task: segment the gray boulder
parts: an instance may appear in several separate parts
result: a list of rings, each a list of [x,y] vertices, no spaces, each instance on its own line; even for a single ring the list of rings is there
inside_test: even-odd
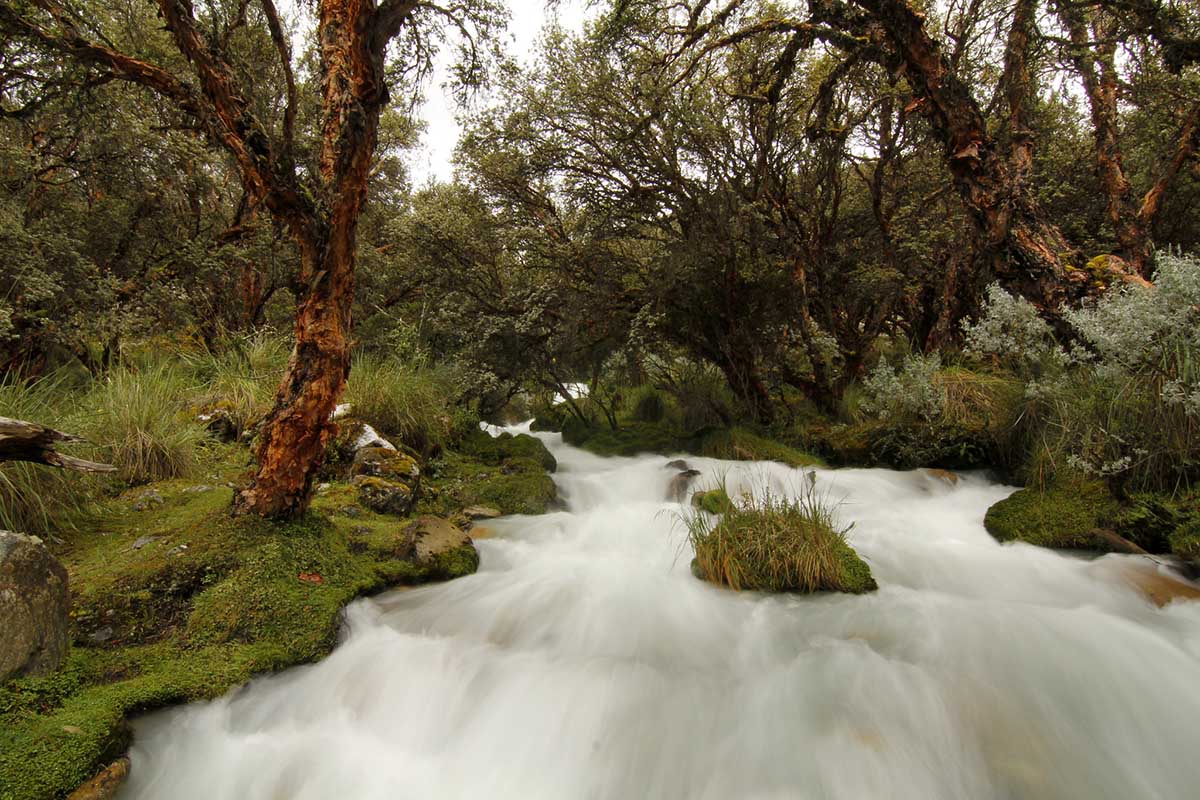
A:
[[[48,551],[42,541],[36,537],[0,530],[0,684],[13,677],[45,674],[53,671],[60,665],[68,650],[69,591],[67,571]]]

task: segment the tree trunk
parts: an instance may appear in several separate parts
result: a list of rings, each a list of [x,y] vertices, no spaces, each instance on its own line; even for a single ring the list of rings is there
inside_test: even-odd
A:
[[[925,17],[904,0],[854,0],[878,25],[869,33],[884,51],[892,53],[890,67],[900,70],[913,88],[915,109],[928,119],[945,147],[945,156],[955,187],[984,237],[995,276],[1004,284],[1023,295],[1051,317],[1065,300],[1080,296],[1086,291],[1086,274],[1067,269],[1072,250],[1056,226],[1049,222],[999,149],[969,88],[953,73],[936,43],[924,28]]]
[[[234,504],[237,510],[272,517],[295,517],[307,509],[315,473],[323,461],[326,445],[336,429],[331,416],[344,390],[350,367],[350,307],[353,294],[353,253],[330,253],[316,281],[298,305],[295,329],[295,344],[272,411],[264,422],[257,451],[258,469],[251,485],[241,491]]]

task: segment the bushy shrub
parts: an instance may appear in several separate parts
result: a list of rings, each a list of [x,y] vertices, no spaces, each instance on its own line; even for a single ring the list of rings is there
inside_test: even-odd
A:
[[[974,353],[1003,353],[1008,362],[1020,367],[1026,382],[1021,428],[1030,456],[1027,478],[1042,481],[1059,472],[1103,478],[1120,494],[1127,490],[1173,491],[1194,484],[1200,469],[1200,260],[1165,253],[1158,256],[1158,271],[1154,285],[1130,284],[1117,288],[1079,309],[1063,312],[1079,340],[1069,355],[1051,350],[1032,305],[992,289],[984,317],[967,332]],[[1022,335],[1006,336],[1012,330],[1025,331]]]
[[[759,499],[746,496],[725,508],[725,513],[716,522],[708,514],[696,512],[685,518],[690,539],[696,554],[694,570],[706,579],[738,590],[745,589],[776,592],[799,592],[834,591],[861,593],[878,588],[868,568],[846,541],[845,535],[849,528],[839,527],[833,504],[815,489],[810,480],[794,499],[764,493]]]

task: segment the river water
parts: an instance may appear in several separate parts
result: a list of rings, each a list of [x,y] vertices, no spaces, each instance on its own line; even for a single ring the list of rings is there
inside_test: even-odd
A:
[[[1175,602],[1160,609],[1113,574],[1132,557],[1076,558],[1023,545],[999,545],[983,529],[984,510],[1013,490],[972,474],[954,484],[924,471],[818,470],[817,487],[839,501],[851,543],[870,565],[881,588],[868,596],[767,596],[723,590],[692,578],[680,506],[664,500],[673,474],[664,457],[600,458],[564,445],[557,434],[540,434],[559,461],[558,484],[568,511],[489,522],[478,574],[445,584],[387,594],[350,606],[345,641],[322,663],[256,681],[224,699],[151,715],[137,724],[132,776],[122,798],[301,800],[663,798],[1042,799],[1200,798],[1200,602]],[[732,491],[798,492],[804,473],[773,463],[735,463],[688,457],[703,487],[724,478]]]

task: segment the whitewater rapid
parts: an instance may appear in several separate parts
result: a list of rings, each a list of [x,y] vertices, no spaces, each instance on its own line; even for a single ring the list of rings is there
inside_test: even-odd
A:
[[[1175,602],[1160,609],[1111,574],[1127,555],[1085,560],[1020,544],[998,545],[982,527],[984,511],[1013,490],[972,474],[953,484],[926,471],[818,470],[817,487],[839,501],[851,543],[869,563],[881,589],[866,596],[767,596],[723,590],[693,578],[680,505],[665,500],[674,471],[663,456],[603,459],[564,445],[557,434],[539,434],[559,461],[557,483],[567,511],[488,522],[478,574],[440,585],[385,594],[349,607],[344,641],[324,662],[253,682],[221,700],[154,714],[136,723],[132,776],[122,799],[383,800],[441,798],[545,800],[671,798],[1020,799],[1044,798],[1185,800],[1200,797],[1200,602]],[[724,479],[732,491],[797,492],[805,475],[781,464],[729,462],[683,456],[709,487]]]

